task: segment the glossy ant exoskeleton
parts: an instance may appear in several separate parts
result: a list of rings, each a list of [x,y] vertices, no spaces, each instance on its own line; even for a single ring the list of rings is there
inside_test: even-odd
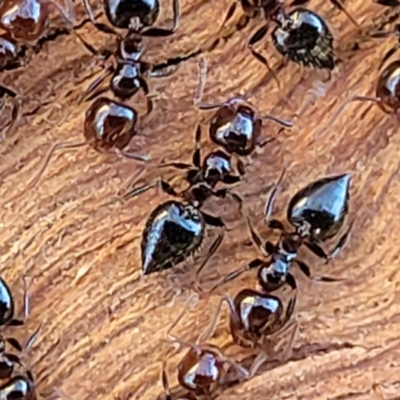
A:
[[[192,158],[192,164],[180,163],[173,163],[161,164],[160,167],[173,167],[179,169],[188,170],[185,179],[190,186],[181,192],[177,192],[170,183],[160,179],[146,185],[133,189],[123,196],[126,199],[136,196],[152,188],[158,186],[169,195],[182,199],[184,203],[177,201],[168,201],[158,206],[149,216],[142,237],[141,247],[142,253],[142,271],[144,275],[171,268],[180,263],[199,249],[203,241],[206,224],[223,230],[211,246],[206,259],[202,264],[198,271],[202,269],[210,257],[215,253],[222,241],[226,227],[221,218],[210,215],[201,210],[204,203],[210,196],[224,198],[229,194],[238,204],[241,209],[242,201],[238,195],[227,188],[215,189],[219,182],[229,185],[237,183],[242,179],[241,175],[234,175],[230,156],[220,151],[214,151],[208,154],[201,163],[201,127],[197,126],[195,147]]]
[[[104,6],[109,23],[117,28],[128,30],[127,34],[122,37],[108,26],[95,21],[89,2],[85,0],[85,6],[92,22],[99,30],[117,35],[119,43],[118,52],[113,63],[108,66],[100,77],[93,82],[82,96],[81,101],[91,99],[109,89],[116,96],[122,100],[130,98],[142,88],[147,100],[147,113],[150,113],[153,108],[151,97],[145,78],[146,75],[154,77],[165,77],[174,72],[176,68],[154,66],[141,59],[144,51],[143,37],[166,37],[174,34],[177,28],[179,19],[179,0],[173,0],[173,25],[170,29],[147,27],[155,23],[159,12],[159,6],[158,1],[149,2],[142,0],[129,1],[125,0],[105,0]],[[104,80],[112,74],[108,87],[100,87]],[[89,45],[88,49],[97,56],[102,56]]]
[[[146,154],[140,155],[133,153],[126,149],[129,144],[139,131],[138,114],[134,108],[119,102],[114,101],[105,97],[98,97],[86,112],[85,116],[84,131],[85,141],[74,143],[56,143],[49,151],[41,167],[35,176],[28,185],[28,188],[32,188],[40,179],[49,163],[54,152],[59,149],[70,149],[88,146],[100,153],[116,152],[117,154],[127,158],[146,162],[149,158]]]
[[[214,286],[213,289],[237,277],[246,271],[258,267],[258,281],[263,290],[268,293],[275,291],[287,283],[293,290],[297,290],[297,283],[290,271],[293,264],[297,265],[306,277],[314,280],[329,282],[340,281],[340,279],[322,276],[312,276],[310,269],[307,264],[297,258],[299,249],[303,244],[317,256],[326,260],[327,262],[337,255],[346,242],[351,229],[352,223],[340,238],[332,251],[328,254],[321,248],[320,244],[335,236],[343,225],[348,211],[350,175],[344,174],[318,180],[308,185],[297,193],[290,201],[287,211],[287,218],[290,224],[296,229],[289,233],[280,221],[271,218],[271,216],[279,182],[275,185],[266,204],[265,213],[265,221],[267,226],[272,229],[279,229],[282,233],[276,245],[270,242],[264,243],[252,226],[248,218],[248,222],[252,240],[268,261],[257,257],[246,266],[230,273]]]
[[[0,386],[0,398],[7,400],[15,399],[28,400],[34,400],[36,397],[34,380],[31,372],[27,370],[20,357],[15,354],[6,351],[6,345],[9,344],[16,350],[20,352],[31,347],[38,334],[40,327],[31,335],[23,349],[15,338],[8,338],[0,334],[0,379],[8,381]],[[14,302],[12,294],[8,286],[4,280],[0,277],[0,327],[11,326],[20,326],[24,324],[29,314],[29,302],[25,278],[24,281],[24,307],[25,315],[24,320],[14,319]],[[14,370],[16,365],[23,368],[23,372]]]
[[[229,368],[233,367],[236,375],[243,379],[249,378],[249,372],[233,360],[224,355],[219,347],[208,342],[213,335],[218,322],[221,310],[222,301],[220,301],[211,321],[208,327],[200,335],[195,343],[188,342],[177,338],[170,333],[173,329],[184,317],[189,308],[189,304],[194,300],[196,295],[191,295],[187,301],[182,311],[169,328],[167,334],[167,341],[181,345],[190,348],[181,360],[178,366],[178,379],[180,387],[184,388],[187,392],[184,396],[178,396],[179,399],[197,400],[203,396],[209,397],[231,382],[232,378],[229,372]],[[167,400],[174,400],[177,398],[172,395],[169,386],[165,366],[163,362],[162,375],[162,379],[164,390],[167,396]]]
[[[280,0],[239,0],[242,8],[248,18],[253,18],[261,14],[264,19],[274,21],[277,25],[271,34],[274,47],[281,55],[298,64],[315,68],[333,70],[335,65],[333,47],[333,37],[324,19],[314,12],[310,10],[298,7],[286,13],[284,2]],[[248,41],[247,46],[253,56],[267,67],[279,84],[278,79],[269,65],[266,58],[254,49],[254,45],[262,40],[268,32],[269,27],[266,23],[254,33]],[[234,1],[228,11],[219,31],[220,32],[225,24],[232,18],[236,9],[238,1]],[[357,23],[346,10],[341,1],[337,0],[330,0],[333,5],[341,9],[354,24],[359,27]],[[299,5],[307,3],[309,0],[300,0],[292,2],[292,5]]]
[[[281,359],[286,360],[291,349],[297,328],[296,322],[292,317],[296,302],[296,294],[294,293],[285,310],[282,302],[277,296],[249,289],[244,289],[233,298],[226,296],[221,297],[209,325],[197,340],[197,345],[173,337],[170,332],[184,317],[192,301],[198,299],[197,294],[189,297],[183,310],[168,330],[166,339],[171,342],[190,347],[190,349],[180,363],[178,367],[178,379],[180,386],[188,390],[187,398],[194,399],[198,396],[213,394],[218,388],[237,380],[250,379],[255,375],[263,363],[270,358],[275,347],[276,338],[283,339],[283,335],[292,329],[291,335]],[[229,327],[231,336],[234,343],[242,347],[254,350],[258,353],[251,366],[248,370],[241,366],[237,362],[227,358],[217,346],[209,344],[208,341],[213,335],[221,313],[221,308],[225,301],[229,307]],[[170,392],[164,365],[163,370],[163,384],[165,392],[169,395],[168,400],[173,399]],[[226,364],[233,366],[236,372],[236,377],[227,374]],[[214,369],[204,368],[205,365],[213,365]],[[209,375],[205,377],[204,372],[208,371]]]
[[[235,97],[222,103],[212,104],[201,102],[206,81],[207,69],[206,63],[204,59],[200,57],[199,66],[199,83],[194,103],[200,110],[212,110],[217,109],[209,124],[209,136],[212,142],[223,148],[226,152],[239,156],[248,156],[252,154],[257,146],[262,147],[274,139],[269,138],[261,139],[262,122],[266,119],[271,120],[285,127],[289,128],[293,126],[292,122],[267,114],[261,114],[256,107],[242,97]]]

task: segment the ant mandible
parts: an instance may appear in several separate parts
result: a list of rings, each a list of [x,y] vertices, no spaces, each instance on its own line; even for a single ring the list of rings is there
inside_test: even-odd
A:
[[[215,104],[206,103],[202,102],[203,93],[206,82],[207,66],[205,59],[200,58],[199,63],[199,83],[194,102],[195,106],[201,110],[212,110],[217,109],[209,124],[209,136],[212,142],[221,147],[230,154],[241,156],[248,156],[252,154],[257,147],[263,147],[274,139],[269,138],[261,139],[262,120],[271,120],[285,127],[289,128],[293,126],[292,122],[267,114],[261,114],[253,104],[241,97],[236,96],[224,102]]]
[[[213,216],[201,210],[204,203],[210,196],[225,198],[228,194],[239,204],[240,210],[242,205],[242,198],[227,188],[215,189],[219,182],[229,185],[241,182],[242,176],[233,174],[233,168],[229,155],[221,151],[214,151],[208,154],[201,163],[201,127],[197,126],[195,140],[195,147],[192,157],[192,164],[174,162],[159,165],[163,168],[171,166],[178,169],[187,170],[185,181],[189,184],[188,188],[178,193],[171,184],[161,179],[146,185],[133,189],[123,196],[124,199],[129,199],[157,186],[170,195],[182,199],[184,203],[177,201],[168,201],[160,205],[150,214],[143,232],[141,245],[142,255],[142,271],[144,275],[171,268],[183,261],[200,248],[205,234],[205,226],[209,225],[223,230],[211,245],[206,258],[196,273],[199,273],[213,254],[217,251],[223,239],[226,227],[221,218]]]
[[[95,20],[89,1],[85,0],[86,9],[91,21],[99,30],[117,35],[118,41],[118,51],[112,63],[106,67],[104,73],[90,84],[88,88],[81,97],[80,102],[91,99],[109,89],[118,98],[122,100],[129,99],[141,89],[147,97],[147,114],[152,111],[153,105],[145,77],[165,77],[175,72],[176,68],[153,65],[141,59],[144,51],[143,37],[166,37],[174,34],[177,28],[179,19],[179,0],[173,0],[173,26],[169,29],[149,27],[155,23],[159,13],[159,4],[157,0],[152,1],[138,0],[131,1],[123,0],[105,0],[104,6],[107,17],[111,25],[117,28],[129,30],[123,38],[112,28],[107,25],[99,23]],[[89,44],[87,47],[94,55],[105,58]],[[105,79],[112,74],[108,87],[100,87]]]
[[[298,64],[319,69],[333,70],[335,66],[333,47],[333,36],[323,18],[311,10],[298,7],[287,13],[284,4],[281,0],[240,0],[241,7],[248,18],[253,18],[260,14],[266,21],[271,20],[277,24],[271,35],[274,47],[281,55]],[[253,56],[264,65],[265,65],[280,87],[280,82],[264,56],[254,49],[254,45],[262,40],[268,32],[269,27],[266,22],[249,39],[247,46]],[[234,1],[228,10],[219,30],[220,32],[228,21],[233,17],[238,1]],[[340,8],[353,23],[359,28],[358,24],[345,8],[340,0],[330,0],[334,6]],[[296,6],[306,4],[310,0],[299,0],[290,4]]]
[[[263,290],[268,293],[273,292],[287,283],[293,290],[297,290],[297,283],[290,271],[294,262],[305,276],[316,281],[333,282],[341,280],[323,276],[312,276],[310,269],[307,264],[297,258],[299,249],[303,244],[317,256],[328,262],[338,254],[345,244],[352,228],[353,222],[340,238],[332,251],[327,254],[319,244],[337,235],[345,220],[348,210],[350,175],[346,174],[323,178],[309,184],[292,197],[287,210],[287,218],[290,224],[296,229],[289,233],[280,221],[271,218],[278,187],[284,173],[272,190],[265,208],[265,224],[272,229],[277,229],[282,232],[278,241],[275,245],[269,241],[265,243],[254,229],[248,218],[248,222],[251,238],[254,243],[265,257],[268,257],[268,261],[258,258],[254,259],[246,266],[230,273],[214,286],[212,290],[223,284],[236,278],[243,273],[254,268],[258,268],[258,281]]]

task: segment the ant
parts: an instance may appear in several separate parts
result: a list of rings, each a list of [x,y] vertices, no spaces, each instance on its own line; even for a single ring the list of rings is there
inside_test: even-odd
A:
[[[0,28],[6,32],[0,36],[0,72],[23,64],[16,59],[22,54],[25,54],[26,50],[32,49],[35,44],[42,38],[48,29],[50,12],[53,6],[62,17],[67,24],[70,31],[74,33],[81,42],[84,43],[79,34],[74,30],[75,22],[74,4],[71,0],[67,0],[65,9],[58,4],[56,0],[3,0],[0,5]],[[7,100],[11,100],[12,104],[11,120],[8,124],[6,131],[1,134],[2,140],[9,135],[17,120],[20,106],[17,93],[6,87],[0,84],[0,110],[4,105]]]
[[[9,381],[0,386],[0,398],[5,399],[13,399],[17,398],[23,400],[33,400],[36,398],[34,380],[31,372],[27,369],[24,374],[14,373],[16,364],[22,367],[25,367],[18,355],[6,352],[6,343],[10,344],[17,351],[22,352],[23,348],[15,338],[6,338],[0,335],[0,379]],[[26,285],[26,281],[24,278],[24,302],[25,316],[24,320],[14,319],[14,300],[10,289],[6,282],[0,276],[0,326],[22,326],[25,322],[29,314],[29,300]],[[40,326],[31,336],[24,347],[25,349],[29,349],[36,338],[40,328]]]
[[[189,184],[188,188],[179,193],[166,181],[159,179],[152,183],[133,189],[122,197],[127,200],[157,186],[170,195],[182,199],[184,203],[177,201],[167,201],[154,209],[147,220],[142,237],[141,247],[142,251],[142,270],[144,275],[171,268],[180,263],[199,249],[203,241],[206,224],[223,230],[210,247],[206,260],[202,264],[197,273],[202,269],[221,244],[226,227],[221,218],[210,215],[201,210],[205,201],[212,196],[224,198],[229,194],[239,205],[240,211],[242,206],[242,198],[228,188],[214,189],[219,182],[229,185],[242,181],[242,175],[232,175],[233,167],[229,155],[219,150],[209,153],[201,163],[201,126],[197,125],[195,137],[195,147],[192,157],[192,164],[174,162],[159,165],[163,167],[172,167],[183,170],[187,170],[185,181]],[[239,171],[243,170],[243,166],[238,166]]]
[[[138,122],[138,112],[132,107],[105,97],[98,97],[92,104],[85,114],[84,131],[85,140],[83,142],[71,143],[56,143],[49,151],[41,167],[35,176],[28,185],[28,189],[34,187],[37,183],[47,167],[55,151],[59,149],[70,149],[82,147],[87,145],[96,151],[104,154],[110,152],[114,152],[124,157],[144,162],[149,160],[148,154],[140,155],[126,150],[126,148],[139,131]]]
[[[209,136],[212,142],[221,147],[230,154],[234,154],[240,156],[248,156],[252,154],[257,146],[262,147],[274,139],[268,138],[264,140],[260,140],[262,125],[262,120],[267,119],[272,120],[281,125],[289,128],[293,126],[291,122],[273,116],[268,114],[260,114],[256,107],[241,97],[234,97],[224,102],[215,104],[203,103],[201,99],[203,94],[206,81],[207,67],[205,60],[202,57],[199,62],[199,83],[194,105],[201,110],[209,110],[218,109],[212,118],[209,125]]]
[[[101,31],[117,35],[119,44],[117,53],[114,57],[114,61],[107,67],[102,75],[90,84],[88,88],[82,96],[80,102],[90,100],[109,89],[117,97],[122,100],[126,100],[132,97],[141,89],[146,94],[148,113],[152,112],[153,106],[145,76],[158,77],[166,77],[175,72],[176,68],[166,67],[162,65],[153,65],[141,60],[144,50],[143,37],[166,37],[174,34],[177,28],[179,19],[179,0],[173,0],[173,25],[170,29],[147,27],[154,24],[158,16],[159,10],[159,5],[158,1],[133,0],[135,1],[119,0],[115,1],[105,0],[104,5],[105,11],[110,24],[117,28],[129,30],[123,38],[113,29],[106,25],[96,22],[89,1],[85,0],[85,6],[92,23]],[[110,54],[104,56],[88,44],[86,47],[96,56],[108,58]],[[100,87],[105,79],[112,74],[109,87]]]
[[[172,329],[182,320],[196,295],[194,294],[189,297],[183,310],[170,327],[166,335],[168,342],[177,344],[190,348],[178,364],[178,379],[180,386],[188,392],[184,396],[180,396],[179,399],[196,400],[201,396],[208,398],[218,390],[218,388],[226,386],[230,383],[229,371],[229,367],[233,367],[238,374],[244,378],[249,378],[249,372],[233,360],[224,355],[218,346],[208,343],[208,340],[213,336],[221,311],[222,301],[219,302],[217,309],[213,316],[212,320],[204,332],[200,334],[195,344],[177,338],[171,334]],[[162,383],[168,400],[173,400],[169,386],[164,361],[162,371]]]
[[[260,14],[267,22],[255,32],[248,41],[247,46],[253,56],[260,62],[265,65],[280,87],[280,83],[274,72],[268,63],[267,59],[254,49],[254,45],[262,40],[268,32],[267,20],[273,20],[277,25],[271,34],[274,47],[281,55],[296,63],[306,67],[321,69],[333,70],[335,66],[333,51],[333,36],[324,19],[314,12],[306,9],[298,7],[287,13],[283,2],[279,0],[239,0],[247,19],[254,18]],[[238,1],[234,1],[228,10],[219,32],[233,16],[236,9]],[[345,8],[340,0],[330,0],[333,5],[341,9],[352,22],[359,28],[358,24]],[[305,5],[309,0],[294,1],[291,5]]]
[[[254,268],[258,268],[258,282],[264,292],[270,293],[280,288],[287,283],[293,290],[297,290],[297,283],[290,270],[294,262],[306,277],[317,281],[332,282],[339,281],[340,279],[322,276],[312,276],[309,266],[297,258],[299,249],[303,244],[318,257],[325,259],[327,263],[338,254],[345,244],[352,227],[353,222],[340,238],[332,251],[327,254],[323,249],[320,244],[337,235],[345,220],[348,210],[350,175],[346,174],[328,177],[318,180],[308,185],[295,194],[290,201],[287,210],[287,218],[290,224],[296,229],[289,233],[279,220],[271,219],[278,186],[283,177],[283,172],[278,182],[273,188],[265,206],[265,223],[269,228],[280,230],[281,234],[277,244],[269,242],[264,243],[252,226],[248,217],[248,224],[252,241],[261,251],[264,256],[268,257],[268,261],[258,258],[254,259],[246,266],[230,273],[214,286],[212,290],[223,284],[236,278],[243,273]]]
[[[339,119],[349,103],[356,101],[365,101],[374,103],[384,112],[388,114],[395,114],[399,115],[400,107],[400,61],[396,60],[387,65],[380,74],[378,78],[375,90],[375,96],[359,95],[355,95],[350,98],[345,100],[331,118],[329,122],[322,127],[319,131],[320,132],[327,127],[331,127],[337,119]],[[379,70],[383,65],[400,47],[400,24],[396,24],[393,31],[385,32],[379,32],[371,33],[370,36],[374,38],[385,38],[394,35],[397,39],[398,43],[390,49],[387,52],[380,63]]]

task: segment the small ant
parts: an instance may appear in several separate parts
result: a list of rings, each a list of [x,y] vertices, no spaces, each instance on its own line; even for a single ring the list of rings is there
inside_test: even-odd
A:
[[[221,233],[215,240],[209,250],[207,258],[202,264],[197,273],[203,268],[208,260],[215,252],[221,244],[226,227],[221,218],[210,215],[201,210],[203,204],[212,195],[223,199],[229,194],[239,205],[241,210],[242,200],[239,195],[226,188],[215,190],[216,185],[220,182],[228,185],[240,182],[243,176],[232,174],[233,167],[229,156],[221,151],[214,151],[208,154],[201,163],[201,129],[200,125],[196,128],[195,147],[192,158],[192,164],[178,163],[174,162],[160,165],[160,167],[173,167],[179,169],[187,170],[185,181],[189,184],[188,188],[179,193],[168,182],[158,179],[154,182],[134,189],[123,196],[125,200],[158,186],[166,193],[184,200],[184,203],[177,201],[168,201],[160,205],[152,212],[147,220],[142,237],[141,247],[142,251],[142,270],[144,275],[171,268],[182,262],[196,251],[202,244],[205,233],[205,226],[208,225],[222,229]],[[239,171],[244,167],[238,167]]]
[[[171,334],[172,329],[182,320],[188,310],[190,302],[192,302],[196,295],[191,295],[188,300],[183,310],[170,327],[166,335],[168,342],[177,344],[190,348],[181,360],[178,366],[178,379],[180,386],[186,390],[187,394],[178,398],[181,399],[195,400],[202,396],[208,398],[220,388],[230,384],[229,367],[233,367],[238,375],[247,379],[250,373],[233,360],[224,355],[218,346],[208,343],[208,340],[213,336],[221,311],[222,300],[220,301],[212,320],[207,328],[198,338],[195,344],[177,338]],[[164,361],[162,371],[162,379],[164,390],[167,396],[167,400],[175,399],[171,394],[169,386]]]
[[[239,156],[248,156],[252,154],[257,146],[262,147],[274,139],[268,138],[264,140],[260,140],[262,125],[262,120],[267,119],[272,120],[281,125],[289,128],[293,126],[291,122],[273,116],[268,114],[260,114],[256,107],[243,98],[239,97],[235,97],[222,103],[215,104],[203,103],[202,98],[206,81],[207,67],[205,60],[202,57],[199,62],[199,83],[194,103],[200,110],[209,110],[218,109],[212,118],[209,125],[209,136],[212,142],[221,147],[230,154],[235,154]]]
[[[66,0],[66,9],[59,5],[56,0],[5,0],[0,3],[0,28],[6,32],[0,36],[0,71],[8,69],[14,65],[22,65],[20,61],[16,60],[21,53],[25,53],[23,45],[28,45],[28,50],[32,48],[37,41],[42,38],[48,29],[49,25],[49,18],[52,6],[54,7],[66,22],[71,32],[73,32],[82,43],[83,41],[80,36],[73,28],[75,25],[75,19],[74,6],[72,0]],[[0,84],[0,110],[3,106],[8,98],[12,103],[11,122],[9,122],[5,132],[1,133],[1,140],[9,135],[17,120],[20,106],[17,93],[6,87]]]
[[[281,55],[298,64],[315,68],[333,70],[335,66],[333,51],[333,37],[327,25],[322,17],[312,11],[298,7],[287,13],[283,2],[279,0],[239,0],[247,19],[255,17],[260,14],[266,21],[271,20],[275,22],[277,26],[272,32],[272,39],[274,47]],[[254,45],[262,40],[268,32],[268,25],[266,23],[256,31],[248,41],[247,46],[253,56],[259,61],[266,66],[280,86],[280,83],[274,72],[267,62],[266,58],[254,49]],[[219,31],[220,32],[228,21],[232,18],[237,7],[238,1],[234,1],[228,11]],[[358,24],[347,11],[339,0],[330,0],[333,5],[341,9],[352,22],[359,28]],[[310,0],[301,0],[295,1],[290,5],[300,5],[305,4]]]
[[[138,113],[134,108],[119,102],[114,101],[105,97],[98,97],[92,104],[85,114],[84,131],[85,141],[74,143],[56,143],[49,151],[41,167],[35,176],[28,185],[28,189],[34,187],[37,183],[47,167],[55,151],[59,149],[70,149],[82,147],[87,145],[99,153],[115,152],[124,157],[145,162],[150,159],[147,154],[141,155],[129,152],[126,148],[139,131],[138,124]]]
[[[269,242],[264,243],[248,219],[248,223],[252,240],[264,256],[268,258],[268,262],[257,257],[246,266],[230,273],[214,286],[212,290],[223,284],[236,278],[243,273],[254,268],[258,268],[258,278],[259,284],[266,293],[273,292],[287,283],[293,290],[297,290],[297,283],[290,271],[294,262],[308,278],[318,281],[333,282],[341,280],[335,278],[320,276],[312,276],[308,265],[297,259],[299,249],[303,244],[317,256],[324,259],[328,262],[337,255],[346,242],[353,223],[340,238],[333,250],[328,255],[319,244],[335,236],[343,225],[348,211],[350,175],[344,174],[320,179],[306,186],[291,198],[287,211],[287,218],[290,224],[296,229],[289,233],[279,220],[270,219],[279,184],[284,173],[272,190],[265,208],[265,224],[272,229],[279,229],[282,233],[276,245]]]
[[[179,19],[179,0],[173,0],[173,26],[169,29],[146,27],[155,23],[159,12],[158,0],[150,2],[142,0],[126,1],[128,0],[105,1],[104,6],[109,23],[117,28],[129,30],[123,38],[111,28],[106,25],[96,22],[89,1],[85,0],[86,9],[92,23],[101,31],[117,35],[119,43],[114,62],[105,69],[104,73],[91,84],[82,96],[80,101],[89,100],[110,89],[115,96],[122,100],[129,99],[141,89],[146,96],[148,113],[152,112],[153,106],[145,76],[158,77],[165,77],[175,72],[176,68],[166,67],[162,65],[153,65],[141,60],[144,50],[143,37],[166,37],[174,34],[177,28]],[[108,88],[100,86],[109,75],[112,75]],[[96,56],[103,56],[90,45],[85,46]]]
[[[10,399],[33,400],[36,398],[34,380],[31,372],[26,369],[25,374],[14,374],[16,364],[22,367],[25,367],[18,355],[6,352],[6,343],[10,344],[17,351],[22,352],[23,348],[15,338],[6,338],[0,335],[0,379],[9,381],[0,386],[0,399]],[[24,302],[25,316],[24,320],[14,319],[14,302],[12,294],[9,287],[5,281],[0,277],[0,326],[22,326],[28,317],[29,313],[29,302],[26,285],[26,281],[24,278]],[[40,326],[31,336],[24,347],[25,349],[29,349],[36,338],[40,328]]]
[[[373,102],[384,112],[388,114],[397,114],[399,117],[400,105],[400,61],[396,60],[387,65],[380,74],[375,89],[375,96],[359,95],[355,95],[345,100],[331,118],[328,123],[319,129],[317,135],[323,130],[328,127],[332,127],[336,120],[338,120],[350,102],[359,101]],[[374,38],[385,38],[394,35],[397,39],[398,43],[390,49],[387,52],[380,63],[379,70],[383,65],[400,47],[400,24],[396,24],[393,31],[385,32],[379,32],[371,33],[370,36]]]

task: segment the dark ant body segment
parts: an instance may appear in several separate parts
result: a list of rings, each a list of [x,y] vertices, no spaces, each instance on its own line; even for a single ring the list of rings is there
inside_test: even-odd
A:
[[[297,328],[296,321],[292,318],[296,302],[296,292],[294,292],[285,310],[282,302],[279,297],[260,291],[249,289],[242,289],[233,299],[229,296],[225,297],[225,300],[228,304],[230,311],[230,332],[234,343],[242,347],[254,349],[260,351],[253,362],[249,374],[253,377],[266,360],[270,358],[271,350],[274,350],[276,337],[280,339],[289,331],[291,331],[289,339],[280,358],[286,361],[292,348]]]
[[[34,379],[31,372],[27,370],[20,357],[15,354],[7,352],[6,347],[7,344],[11,345],[14,350],[20,352],[31,347],[35,340],[40,329],[40,324],[38,328],[27,341],[24,347],[21,346],[17,339],[5,337],[0,333],[0,379],[7,381],[0,386],[0,398],[3,400],[36,400]],[[14,314],[15,310],[13,297],[10,289],[6,282],[0,276],[0,327],[11,326],[20,326],[24,324],[29,315],[29,301],[27,291],[26,279],[24,279],[24,311],[25,313],[24,320],[15,319]],[[23,372],[22,374],[16,371],[16,366],[22,367]]]
[[[290,271],[292,266],[296,264],[305,276],[314,280],[328,282],[340,281],[340,279],[322,276],[312,276],[310,269],[303,261],[297,259],[299,249],[303,244],[318,257],[328,261],[335,257],[345,244],[352,227],[352,223],[340,238],[332,251],[327,254],[319,244],[336,235],[343,224],[348,211],[348,194],[350,178],[349,174],[345,174],[322,179],[314,182],[298,192],[289,205],[287,213],[289,222],[295,227],[294,231],[288,232],[280,221],[271,219],[272,212],[277,190],[276,184],[266,204],[265,213],[265,222],[269,228],[281,230],[281,235],[277,243],[264,242],[252,226],[248,218],[248,223],[252,240],[264,256],[268,257],[268,261],[258,258],[254,259],[248,265],[229,274],[214,286],[212,290],[221,285],[237,277],[247,270],[258,268],[258,278],[259,284],[266,293],[270,293],[280,288],[287,283],[293,290],[297,290],[297,283]]]
[[[173,0],[173,25],[171,29],[147,27],[154,24],[158,16],[159,6],[158,0],[105,0],[104,5],[109,22],[114,26],[129,30],[123,38],[107,26],[96,22],[88,0],[85,0],[85,6],[92,22],[98,29],[118,36],[118,51],[113,61],[105,70],[103,74],[92,83],[81,97],[80,102],[90,100],[109,89],[119,99],[126,100],[135,95],[139,90],[143,90],[147,100],[148,114],[154,108],[146,79],[147,76],[159,78],[168,76],[175,72],[177,67],[152,65],[142,60],[144,51],[143,36],[163,37],[172,35],[177,29],[179,18],[179,0]],[[90,45],[84,42],[85,47],[93,54],[103,59],[105,57]],[[110,74],[111,78],[108,87],[100,86]]]
[[[18,375],[13,377],[7,382],[0,386],[0,398],[3,400],[36,400],[35,385],[32,374],[27,370],[26,376],[22,375]]]
[[[276,117],[269,114],[260,114],[256,107],[242,97],[235,97],[222,103],[212,104],[201,102],[206,81],[207,68],[205,60],[201,58],[199,64],[199,83],[196,97],[194,103],[201,110],[210,110],[217,109],[209,124],[209,136],[212,142],[221,147],[230,154],[234,154],[240,156],[248,156],[252,154],[257,146],[262,147],[274,139],[270,138],[260,139],[263,119],[272,120],[281,125],[289,128],[293,126],[291,122]]]
[[[183,318],[188,310],[189,304],[193,299],[193,295],[189,297],[183,310],[170,327],[166,335],[169,342],[176,343],[189,348],[189,349],[181,360],[178,366],[178,380],[181,387],[187,390],[187,394],[183,399],[196,399],[200,396],[205,396],[208,398],[216,393],[218,389],[227,385],[231,381],[228,377],[228,368],[232,366],[238,376],[245,379],[250,378],[248,371],[237,363],[224,355],[218,346],[208,343],[208,341],[213,335],[219,319],[222,303],[222,301],[220,301],[209,325],[200,335],[195,343],[191,343],[177,338],[170,334],[172,330]],[[164,362],[163,369],[162,378],[164,389],[167,393],[170,393]],[[172,397],[167,398],[172,400]]]
[[[304,66],[309,66],[315,68],[332,70],[335,65],[333,50],[333,37],[325,21],[318,14],[303,8],[296,8],[286,13],[284,3],[280,0],[240,0],[241,7],[248,18],[253,18],[261,14],[266,23],[257,30],[248,41],[247,46],[252,55],[267,67],[280,87],[280,82],[264,56],[254,49],[254,45],[262,40],[268,32],[267,21],[272,20],[278,25],[271,34],[274,46],[279,53],[292,61]],[[228,11],[219,30],[220,33],[225,24],[233,17],[238,1],[234,1]],[[343,11],[350,20],[359,28],[358,24],[345,8],[340,0],[330,0],[333,5]],[[309,0],[295,0],[291,5],[299,6],[308,3]]]
[[[223,221],[218,217],[212,216],[201,210],[203,204],[211,196],[224,198],[229,194],[238,204],[241,209],[242,199],[235,193],[226,188],[215,190],[217,183],[233,184],[241,181],[241,176],[231,174],[232,169],[229,156],[220,151],[215,151],[206,156],[202,164],[200,147],[201,137],[201,129],[199,125],[196,131],[195,147],[192,158],[192,164],[178,163],[161,164],[160,168],[169,166],[179,169],[188,170],[185,179],[189,184],[188,188],[179,193],[166,181],[159,180],[132,190],[123,196],[126,200],[157,186],[169,195],[183,199],[183,203],[179,201],[168,201],[158,206],[150,215],[147,221],[142,237],[141,247],[142,251],[142,270],[144,275],[171,268],[187,259],[201,246],[205,233],[205,229],[207,225],[218,228],[222,230],[211,246],[207,256],[196,273],[199,273],[221,244],[226,227]]]
[[[138,113],[134,108],[119,102],[114,101],[105,97],[99,97],[94,101],[86,112],[85,116],[84,131],[85,141],[74,143],[56,143],[49,151],[39,171],[28,185],[28,188],[35,186],[47,167],[55,151],[62,149],[71,149],[89,146],[96,151],[100,153],[116,152],[117,154],[127,158],[145,162],[150,159],[146,154],[142,155],[132,153],[125,149],[138,132]]]
[[[292,61],[307,67],[310,66],[315,68],[333,70],[335,64],[333,54],[333,37],[328,27],[323,19],[315,13],[309,10],[301,8],[297,8],[286,15],[282,13],[277,15],[276,18],[278,25],[272,32],[272,37],[273,43],[277,51],[282,55],[287,57]]]
[[[161,37],[169,36],[175,33],[179,19],[179,0],[173,0],[173,26],[169,29],[152,27],[158,18],[160,8],[159,4],[159,0],[104,0],[103,6],[109,23],[115,28],[122,29],[137,33],[142,36]],[[96,28],[106,33],[111,33],[119,36],[112,27],[99,23],[95,19],[94,14],[91,6],[88,0],[84,0],[86,11],[91,21]]]

